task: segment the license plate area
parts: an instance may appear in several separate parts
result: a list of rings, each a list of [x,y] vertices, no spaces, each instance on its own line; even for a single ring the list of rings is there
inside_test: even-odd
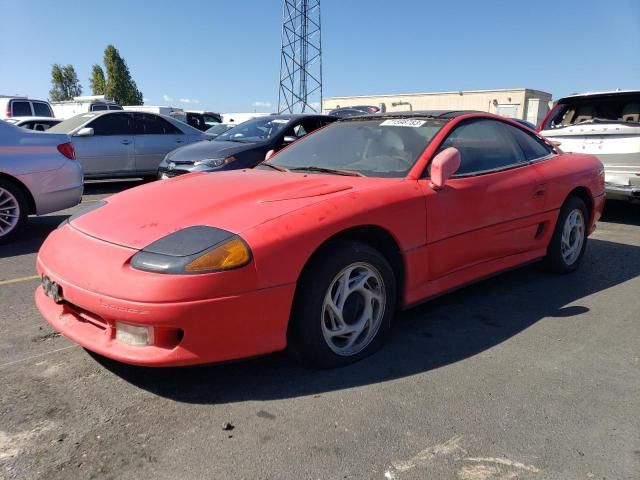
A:
[[[56,304],[60,304],[64,302],[62,287],[45,275],[43,275],[41,279],[42,288],[46,296],[52,299]]]

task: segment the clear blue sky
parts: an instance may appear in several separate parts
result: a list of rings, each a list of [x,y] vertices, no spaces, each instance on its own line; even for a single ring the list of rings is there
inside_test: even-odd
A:
[[[525,87],[551,92],[555,98],[574,92],[621,88],[640,88],[640,0],[513,1],[469,0],[428,1],[424,0],[322,0],[324,96]],[[92,63],[101,63],[105,46],[111,42],[118,48],[148,103],[188,106],[179,99],[198,100],[197,108],[219,111],[252,111],[254,102],[271,103],[257,110],[275,111],[278,97],[281,0],[137,1],[111,0],[104,2],[70,1],[0,0],[2,24],[0,47],[0,94],[27,94],[36,98],[47,98],[50,85],[50,68],[52,63],[73,64],[86,94],[90,94],[88,77]]]

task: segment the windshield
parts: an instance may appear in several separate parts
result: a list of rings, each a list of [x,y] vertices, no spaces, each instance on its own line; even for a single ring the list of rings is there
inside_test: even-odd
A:
[[[640,93],[632,94],[615,94],[603,96],[591,96],[568,98],[559,103],[557,107],[542,129],[554,129],[582,123],[612,122],[619,123],[640,123]]]
[[[425,119],[381,119],[372,120],[354,120],[334,123],[296,142],[278,154],[270,161],[265,163],[292,170],[302,170],[306,167],[312,167],[310,171],[320,168],[349,171],[372,177],[404,177],[409,171],[435,135],[446,122],[441,120]]]
[[[218,124],[206,130],[205,133],[209,134],[218,135],[219,135],[235,127],[237,125],[231,124]]]
[[[264,141],[272,138],[285,128],[290,120],[283,118],[262,117],[247,121],[237,126],[218,136],[214,141],[232,141],[246,143],[250,143]]]
[[[79,115],[72,117],[53,126],[47,130],[47,132],[64,133],[68,133],[74,130],[97,116],[96,114],[88,113],[84,113]]]

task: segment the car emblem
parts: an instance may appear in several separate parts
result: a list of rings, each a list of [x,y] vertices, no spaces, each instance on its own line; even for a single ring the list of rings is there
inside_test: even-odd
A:
[[[49,297],[57,304],[63,303],[62,290],[60,286],[55,282],[51,280],[47,275],[43,275],[41,280],[44,293]]]
[[[173,170],[175,167],[176,166],[175,163],[172,162],[168,164],[168,170]]]

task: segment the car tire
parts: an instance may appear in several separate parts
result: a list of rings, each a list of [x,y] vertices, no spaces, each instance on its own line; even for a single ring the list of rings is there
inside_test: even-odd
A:
[[[573,272],[579,267],[586,248],[589,222],[589,211],[583,200],[575,196],[569,196],[561,208],[557,223],[547,251],[547,255],[543,260],[543,265],[546,269],[555,273],[564,274]]]
[[[22,227],[26,221],[27,217],[28,205],[27,200],[22,190],[13,183],[0,178],[0,244],[7,243],[12,240]]]
[[[381,253],[365,244],[353,242],[341,242],[327,248],[306,268],[299,281],[292,309],[292,314],[287,334],[288,352],[303,365],[313,368],[332,368],[353,363],[375,352],[385,341],[390,331],[396,307],[396,284],[394,272],[389,263]]]

